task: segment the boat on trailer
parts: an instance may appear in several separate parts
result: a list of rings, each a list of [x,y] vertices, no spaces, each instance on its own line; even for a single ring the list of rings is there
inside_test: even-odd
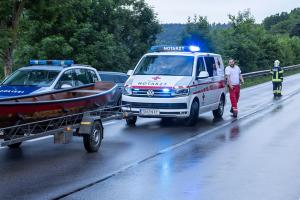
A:
[[[37,121],[79,113],[107,106],[111,100],[115,92],[117,87],[114,83],[108,82],[95,82],[97,83],[71,88],[48,92],[44,93],[13,97],[0,99],[0,128],[22,124]]]

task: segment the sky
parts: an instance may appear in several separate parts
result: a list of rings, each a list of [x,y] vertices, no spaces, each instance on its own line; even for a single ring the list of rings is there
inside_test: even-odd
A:
[[[236,15],[240,11],[244,10],[249,9],[254,16],[256,20],[259,24],[266,17],[277,13],[284,12],[288,12],[297,7],[300,7],[300,0],[145,0],[154,10],[158,15],[159,21],[162,23],[186,23],[188,16],[193,16],[196,14],[203,16],[207,16],[209,22],[224,23],[228,22],[228,14],[232,14]]]

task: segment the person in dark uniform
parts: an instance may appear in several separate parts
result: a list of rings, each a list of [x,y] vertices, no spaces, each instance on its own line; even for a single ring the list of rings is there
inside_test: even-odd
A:
[[[281,92],[282,90],[283,74],[284,72],[282,67],[280,67],[280,62],[281,61],[277,60],[274,62],[274,66],[271,70],[272,78],[273,87],[273,91],[274,97],[278,97],[282,96]]]

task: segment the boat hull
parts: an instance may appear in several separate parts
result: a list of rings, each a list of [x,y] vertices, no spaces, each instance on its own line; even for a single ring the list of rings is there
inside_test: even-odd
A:
[[[73,114],[79,113],[95,109],[101,107],[106,106],[114,94],[117,87],[113,86],[109,89],[98,93],[97,92],[89,93],[89,91],[96,91],[94,90],[89,90],[93,87],[82,87],[60,92],[50,93],[35,96],[12,99],[5,101],[1,100],[0,105],[0,128],[11,126],[21,123],[26,123],[31,122]],[[53,95],[59,96],[63,96],[62,93],[66,96],[74,96],[74,97],[63,99],[57,99],[53,98]],[[36,101],[27,101],[31,98],[36,99]],[[101,89],[101,85],[98,85],[97,90]],[[41,99],[45,99],[48,98],[48,100],[39,100]]]

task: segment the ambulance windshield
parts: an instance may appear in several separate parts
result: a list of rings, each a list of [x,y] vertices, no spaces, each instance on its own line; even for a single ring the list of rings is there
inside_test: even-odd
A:
[[[157,75],[176,76],[192,76],[194,60],[194,56],[188,56],[168,55],[151,55],[144,57],[140,63],[135,71],[134,75]]]

